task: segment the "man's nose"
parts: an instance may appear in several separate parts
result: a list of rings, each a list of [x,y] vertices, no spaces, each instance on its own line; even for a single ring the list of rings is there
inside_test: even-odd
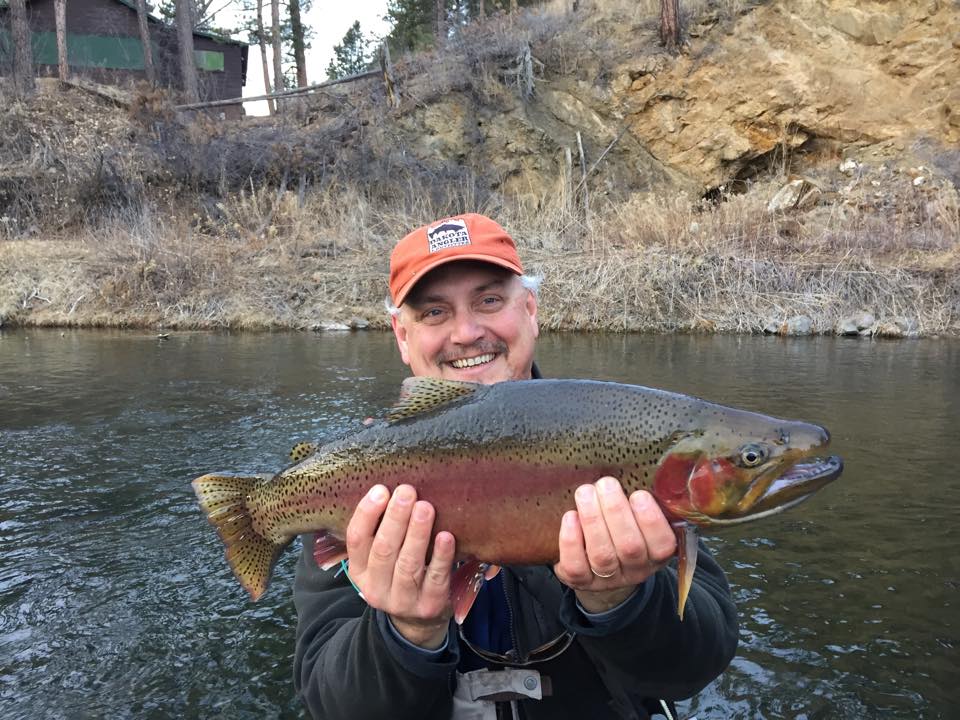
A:
[[[454,327],[450,338],[451,342],[460,345],[471,345],[480,339],[483,335],[485,331],[484,327],[472,313],[461,313],[456,316]]]

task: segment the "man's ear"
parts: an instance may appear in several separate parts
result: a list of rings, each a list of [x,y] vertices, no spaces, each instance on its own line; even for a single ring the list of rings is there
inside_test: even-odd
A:
[[[410,364],[407,341],[407,331],[400,318],[400,314],[391,314],[391,319],[392,327],[401,357],[403,362],[408,365]]]
[[[530,321],[532,324],[534,338],[539,337],[539,330],[537,316],[537,299],[535,293],[532,291],[528,290],[525,303],[527,311],[530,317]]]

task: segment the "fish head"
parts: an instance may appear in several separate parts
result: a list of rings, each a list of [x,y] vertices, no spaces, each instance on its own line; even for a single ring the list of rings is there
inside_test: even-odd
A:
[[[693,430],[677,434],[658,464],[655,475],[653,493],[669,516],[704,527],[731,525],[753,520],[783,511],[801,502],[838,477],[843,469],[840,457],[820,457],[831,441],[825,428],[810,423],[786,421],[746,412],[725,409],[707,413]]]

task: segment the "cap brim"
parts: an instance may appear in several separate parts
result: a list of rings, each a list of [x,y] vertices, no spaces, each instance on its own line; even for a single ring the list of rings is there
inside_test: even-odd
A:
[[[518,265],[502,258],[483,254],[460,254],[438,259],[428,264],[418,271],[416,275],[403,285],[394,300],[394,304],[398,307],[403,304],[406,297],[416,284],[429,272],[443,265],[453,262],[470,260],[484,262],[496,265],[512,271],[518,275],[523,275],[523,269]]]

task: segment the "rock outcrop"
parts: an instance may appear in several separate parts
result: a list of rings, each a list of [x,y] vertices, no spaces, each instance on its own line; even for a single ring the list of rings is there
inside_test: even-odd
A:
[[[960,186],[960,4],[938,0],[889,0],[883,3],[848,0],[776,0],[771,2],[711,3],[692,20],[683,54],[668,56],[656,40],[656,18],[641,16],[636,4],[619,0],[584,1],[566,34],[535,29],[551,19],[527,19],[534,57],[542,58],[530,97],[506,91],[483,96],[475,84],[449,80],[437,97],[401,112],[402,142],[422,161],[455,157],[489,179],[494,189],[532,202],[559,191],[568,152],[575,167],[580,165],[577,132],[585,148],[585,168],[574,167],[574,181],[604,156],[591,183],[602,193],[622,196],[657,188],[704,195],[722,186],[726,192],[758,175],[781,172],[807,174],[811,168],[847,157],[931,167]],[[427,94],[428,79],[409,77],[407,86],[417,98]],[[572,47],[571,33],[584,39],[581,47]],[[600,41],[609,52],[592,51]]]
[[[894,155],[919,151],[932,164],[938,152],[924,152],[915,146],[928,142],[941,149],[956,148],[960,141],[960,6],[951,2],[922,1],[854,2],[847,0],[781,0],[753,8],[724,26],[719,21],[691,40],[688,53],[666,64],[658,74],[647,72],[649,57],[623,64],[614,85],[633,134],[660,160],[710,188],[780,166],[797,171],[824,154],[878,150]],[[960,162],[954,157],[941,164],[941,171],[960,182]]]

